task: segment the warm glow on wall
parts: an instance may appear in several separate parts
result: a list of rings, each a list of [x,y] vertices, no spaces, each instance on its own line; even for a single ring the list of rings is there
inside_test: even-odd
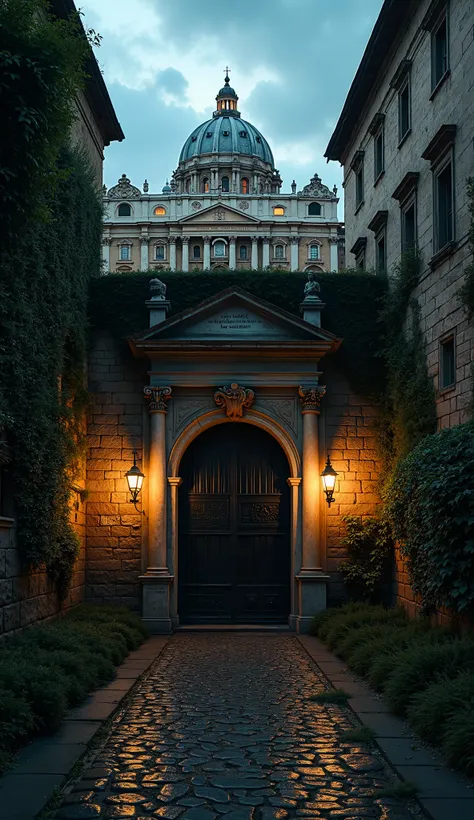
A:
[[[285,214],[285,209],[281,206],[277,206],[273,208],[273,214],[279,216],[281,216]]]
[[[157,216],[162,216],[166,214],[166,210],[163,206],[159,206],[154,209],[154,215]]]

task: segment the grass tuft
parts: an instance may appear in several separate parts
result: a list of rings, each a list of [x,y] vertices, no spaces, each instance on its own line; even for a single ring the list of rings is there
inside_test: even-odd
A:
[[[373,745],[376,737],[375,732],[370,727],[361,725],[361,726],[350,729],[343,732],[340,737],[341,741],[348,742],[362,743],[370,745]]]
[[[416,795],[418,791],[418,787],[414,783],[407,781],[401,782],[375,792],[374,797],[379,798],[392,798],[408,800],[413,799]]]
[[[341,688],[324,691],[310,696],[310,700],[317,703],[327,703],[346,704],[351,695]]]

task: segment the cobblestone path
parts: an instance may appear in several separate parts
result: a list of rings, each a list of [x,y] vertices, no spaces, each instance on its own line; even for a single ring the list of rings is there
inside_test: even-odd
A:
[[[56,813],[63,820],[78,820],[86,818],[163,818],[169,820],[281,820],[296,818],[376,818],[380,820],[407,820],[411,815],[406,807],[392,799],[378,799],[375,792],[391,783],[383,759],[363,746],[341,740],[341,734],[356,723],[347,707],[310,702],[310,695],[325,689],[325,680],[293,636],[269,634],[185,633],[172,638],[148,675],[137,687],[127,708],[93,765]]]

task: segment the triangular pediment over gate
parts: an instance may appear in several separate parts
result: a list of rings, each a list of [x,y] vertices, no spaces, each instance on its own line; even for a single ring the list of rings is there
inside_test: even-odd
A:
[[[237,287],[232,287],[221,292],[207,300],[174,316],[128,339],[133,351],[138,355],[150,353],[154,350],[179,346],[184,347],[197,346],[202,349],[208,347],[253,347],[262,350],[269,348],[278,349],[279,344],[285,347],[308,348],[313,353],[325,354],[336,351],[342,340],[331,333],[313,325]]]

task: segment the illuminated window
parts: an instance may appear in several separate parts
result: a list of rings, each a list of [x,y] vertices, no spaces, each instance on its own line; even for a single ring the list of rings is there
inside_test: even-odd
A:
[[[159,245],[155,246],[155,259],[158,260],[164,260],[165,258],[165,249],[163,245]]]
[[[200,259],[201,257],[201,251],[200,246],[196,245],[193,248],[193,258],[196,259]]]
[[[162,216],[166,214],[166,210],[163,206],[159,206],[154,209],[154,215],[157,216]]]
[[[241,193],[244,194],[248,194],[249,192],[249,182],[248,178],[244,177],[241,180]]]
[[[229,176],[223,176],[222,179],[221,183],[222,191],[225,192],[229,192],[230,188]]]
[[[214,245],[214,256],[217,257],[224,257],[225,255],[225,243],[222,241],[217,241]]]
[[[120,248],[120,252],[119,256],[121,261],[129,261],[131,258],[131,249],[129,245],[121,245]]]
[[[207,178],[205,178],[202,180],[201,189],[203,193],[208,193],[210,189],[209,183],[209,179]]]
[[[242,260],[247,260],[248,256],[248,253],[247,248],[245,245],[241,245],[239,249],[239,258]]]
[[[276,259],[284,259],[284,246],[282,245],[276,245],[275,248],[274,255]]]
[[[273,214],[277,216],[281,216],[285,214],[285,208],[281,206],[275,206],[273,209]]]
[[[318,245],[311,245],[310,248],[310,259],[313,260],[317,260],[319,259],[319,255],[320,249]]]
[[[131,207],[129,204],[123,203],[118,206],[117,216],[124,216],[126,217],[131,216]]]
[[[319,203],[315,202],[309,205],[308,210],[308,215],[315,215],[320,216],[321,214],[321,206]]]

